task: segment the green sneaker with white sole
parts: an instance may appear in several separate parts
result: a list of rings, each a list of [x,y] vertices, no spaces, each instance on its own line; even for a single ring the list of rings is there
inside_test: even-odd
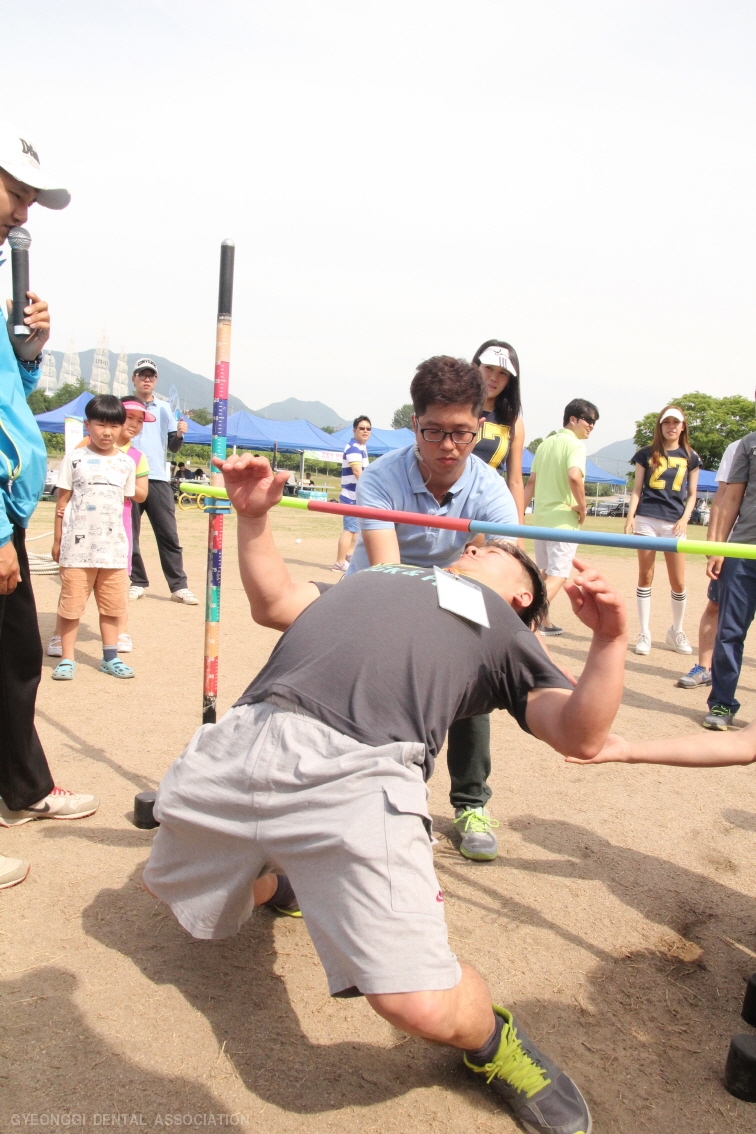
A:
[[[492,1009],[504,1022],[498,1051],[491,1062],[483,1066],[475,1066],[464,1055],[464,1062],[475,1073],[484,1075],[488,1084],[508,1105],[517,1119],[530,1134],[591,1134],[592,1120],[585,1100],[574,1081],[536,1047],[519,1026],[511,1013],[495,1004]]]

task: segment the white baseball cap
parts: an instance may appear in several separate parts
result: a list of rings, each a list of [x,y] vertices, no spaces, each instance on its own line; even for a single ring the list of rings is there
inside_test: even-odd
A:
[[[42,169],[38,153],[30,140],[8,126],[0,125],[0,167],[20,182],[37,190],[36,202],[44,207],[55,210],[63,209],[70,203],[71,195],[67,189],[56,186],[55,180]]]
[[[132,376],[141,370],[152,370],[157,377],[158,373],[158,369],[154,361],[147,357],[142,357],[136,362],[132,372]]]
[[[483,353],[478,360],[480,364],[492,366],[497,366],[505,369],[514,376],[517,377],[517,371],[513,362],[510,356],[509,350],[505,347],[494,345],[487,348]]]
[[[683,413],[677,408],[672,406],[665,409],[660,416],[660,421],[670,418],[677,420],[684,424],[685,420]]]

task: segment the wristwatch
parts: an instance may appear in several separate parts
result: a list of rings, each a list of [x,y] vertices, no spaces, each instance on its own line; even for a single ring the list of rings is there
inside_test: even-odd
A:
[[[41,351],[36,358],[32,360],[27,360],[17,357],[17,361],[28,371],[32,371],[38,369],[42,364],[43,358],[43,354]]]

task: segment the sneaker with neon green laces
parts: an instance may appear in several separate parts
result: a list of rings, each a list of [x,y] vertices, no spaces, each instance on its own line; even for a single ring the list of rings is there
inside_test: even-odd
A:
[[[512,1013],[494,1004],[493,1010],[504,1022],[498,1051],[491,1062],[483,1066],[475,1066],[464,1055],[464,1062],[474,1072],[485,1075],[487,1083],[505,1100],[523,1127],[532,1134],[591,1134],[592,1121],[586,1102],[574,1081],[537,1048],[517,1024]]]
[[[499,827],[499,822],[488,815],[486,809],[482,807],[456,808],[454,824],[461,833],[462,838],[459,850],[464,857],[474,861],[492,861],[497,857],[498,849],[497,839],[492,829]]]

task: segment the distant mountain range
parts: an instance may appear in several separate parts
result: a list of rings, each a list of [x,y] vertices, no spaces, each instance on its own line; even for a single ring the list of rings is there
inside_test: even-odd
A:
[[[167,396],[170,385],[175,385],[180,397],[182,409],[190,410],[202,408],[212,411],[213,395],[213,383],[211,379],[191,371],[157,354],[141,354],[131,353],[127,355],[129,375],[139,357],[150,357],[157,364],[159,375],[157,393]],[[329,407],[318,401],[301,401],[295,398],[271,404],[259,410],[252,410],[238,397],[229,394],[229,412],[248,411],[268,419],[289,421],[304,418],[320,428],[327,425],[338,428],[346,424],[343,418]],[[80,368],[85,381],[89,380],[93,364],[94,348],[79,352]],[[59,376],[64,356],[62,351],[51,351]],[[109,350],[111,380],[115,373],[118,354]]]
[[[604,471],[616,476],[623,476],[631,471],[630,460],[637,450],[635,442],[632,438],[612,443],[590,455],[590,459]]]
[[[320,428],[327,426],[339,429],[348,423],[329,407],[318,401],[302,401],[292,397],[280,402],[273,403],[255,411],[258,416],[268,419],[286,421],[295,420],[304,418]]]

